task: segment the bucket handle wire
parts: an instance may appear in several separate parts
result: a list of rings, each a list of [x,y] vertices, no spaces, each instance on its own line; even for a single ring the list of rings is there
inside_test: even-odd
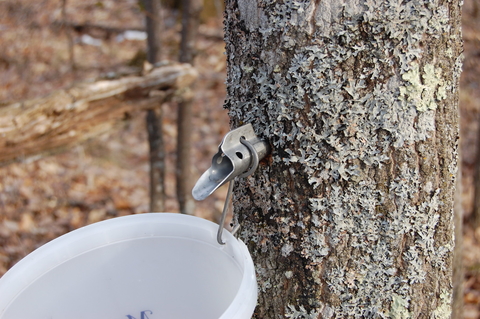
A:
[[[228,189],[224,205],[217,235],[217,241],[220,245],[224,245],[225,243],[222,238],[223,230],[224,229],[223,225],[224,225],[229,206],[230,202],[231,202],[234,184],[235,179],[231,179],[229,183]],[[254,173],[257,168],[259,164],[259,157],[253,145],[247,140],[244,137],[240,137],[240,142],[248,148],[252,156],[251,165],[249,169],[244,173],[238,176],[241,178],[246,177]],[[240,224],[238,224],[232,229],[231,233],[234,235],[240,229]]]

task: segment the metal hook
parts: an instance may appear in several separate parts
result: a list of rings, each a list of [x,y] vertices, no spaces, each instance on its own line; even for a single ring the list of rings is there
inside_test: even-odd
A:
[[[222,235],[224,227],[223,227],[228,209],[229,205],[232,195],[234,183],[234,180],[231,180],[229,183],[228,189],[223,209],[220,222],[219,224],[219,228],[217,234],[217,241],[220,245],[224,245],[225,243],[222,239]]]
[[[220,245],[224,245],[222,238],[223,228],[231,199],[232,195],[235,176],[242,178],[253,174],[258,167],[260,161],[270,151],[267,143],[257,137],[251,124],[247,124],[227,133],[219,146],[219,151],[214,155],[211,166],[200,178],[197,182],[192,191],[193,197],[198,200],[203,200],[211,194],[222,185],[229,181],[228,193],[227,193],[217,234],[217,240]],[[232,230],[232,234],[236,233],[240,226],[238,225]]]
[[[229,183],[228,189],[225,201],[219,226],[219,229],[217,233],[217,242],[221,245],[225,244],[222,239],[222,235],[224,227],[223,226],[225,222],[226,217],[233,192],[234,180],[233,178]],[[242,175],[239,175],[240,178],[246,177],[252,174],[257,169],[259,162],[259,158],[257,153],[255,150],[254,146],[243,137],[241,137],[240,142],[247,147],[250,151],[252,155],[252,161],[250,169]],[[240,226],[238,223],[231,232],[233,236],[239,230]]]

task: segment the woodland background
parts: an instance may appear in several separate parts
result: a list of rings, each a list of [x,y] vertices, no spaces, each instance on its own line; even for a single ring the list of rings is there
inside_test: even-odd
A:
[[[0,276],[27,254],[47,242],[73,229],[102,220],[130,214],[146,213],[149,209],[149,159],[145,112],[132,112],[115,129],[57,155],[24,161],[0,167]],[[56,90],[109,73],[142,66],[146,49],[144,26],[145,15],[141,3],[136,0],[85,0],[79,1],[57,0],[0,0],[0,108],[13,102],[44,96]],[[480,227],[475,227],[473,222],[475,173],[480,162],[479,136],[480,110],[480,0],[465,0],[463,22],[465,56],[460,95],[462,172],[464,224],[465,318],[480,318]],[[192,177],[194,181],[208,168],[222,138],[229,130],[229,119],[223,107],[226,67],[222,29],[223,5],[220,0],[206,1],[202,14],[196,50],[195,65],[200,74],[195,89],[193,108],[194,116],[193,122]],[[166,211],[179,212],[175,191],[176,139],[177,133],[176,121],[178,100],[163,104],[163,131],[166,150]],[[180,9],[172,8],[162,11],[164,26],[162,54],[164,59],[177,60],[180,40]],[[195,215],[217,221],[222,210],[227,188],[223,187],[205,200],[196,204]]]

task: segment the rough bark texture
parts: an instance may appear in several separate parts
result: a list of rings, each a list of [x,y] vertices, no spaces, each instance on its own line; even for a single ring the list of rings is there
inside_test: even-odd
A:
[[[192,120],[193,114],[192,110],[193,94],[186,94],[178,106],[178,112],[177,125],[178,129],[177,146],[176,189],[180,212],[186,214],[194,214],[195,206],[191,191],[193,184],[191,178],[191,150],[192,144],[191,140],[192,132]],[[182,0],[182,35],[180,47],[179,62],[194,64],[195,48],[196,39],[198,36],[198,30],[202,5],[202,0]]]
[[[272,153],[254,175],[238,182],[234,197],[235,215],[241,225],[240,236],[247,244],[254,258],[260,292],[255,318],[449,318],[451,313],[453,241],[453,202],[457,164],[458,120],[458,80],[461,68],[460,4],[456,1],[323,1],[227,0],[225,30],[228,69],[226,106],[229,110],[233,128],[250,121],[257,133],[271,143]]]
[[[73,146],[82,141],[111,129],[115,124],[124,120],[136,112],[157,107],[160,102],[170,95],[167,91],[181,89],[190,85],[197,78],[197,71],[187,64],[175,64],[154,69],[149,73],[143,76],[133,75],[112,79],[102,79],[89,83],[80,84],[68,89],[57,91],[45,97],[7,105],[0,107],[0,166],[16,161],[43,154],[50,153]]]

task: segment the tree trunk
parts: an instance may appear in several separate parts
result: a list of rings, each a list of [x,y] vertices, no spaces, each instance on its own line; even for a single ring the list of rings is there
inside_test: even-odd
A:
[[[196,47],[195,49],[196,40],[199,34],[198,30],[200,23],[200,15],[203,7],[202,0],[182,0],[182,27],[180,48],[179,61],[183,63],[188,63],[192,64],[194,60],[196,53]]]
[[[163,212],[165,208],[165,152],[162,134],[162,121],[161,110],[157,107],[156,109],[148,110],[146,118],[148,136],[150,168],[150,212]]]
[[[193,184],[191,178],[191,144],[192,128],[192,104],[193,94],[186,94],[178,106],[178,112],[177,125],[178,129],[177,146],[176,189],[180,212],[184,214],[194,214],[195,205],[191,193]],[[183,63],[189,63],[193,65],[195,53],[195,45],[198,34],[199,20],[202,7],[202,0],[182,0],[182,35],[180,49],[179,61]]]
[[[460,4],[456,1],[405,2],[391,1],[313,1],[227,0],[225,30],[228,65],[226,104],[234,127],[251,121],[258,135],[270,141],[272,153],[254,175],[239,181],[234,196],[235,215],[241,225],[240,236],[247,244],[255,261],[260,292],[255,318],[450,318],[452,292],[453,228],[453,203],[457,162],[458,126],[458,82],[461,66]]]
[[[162,23],[161,16],[161,0],[144,0],[146,16],[147,45],[147,61],[153,64],[157,62],[161,61],[162,57],[161,46]]]
[[[165,201],[165,153],[162,129],[162,113],[161,104],[159,104],[157,109],[147,110],[146,123],[148,134],[148,138],[150,153],[150,211],[155,212],[160,212],[164,211]],[[147,59],[149,63],[154,64],[161,60],[161,0],[144,0],[146,13],[147,41]]]

